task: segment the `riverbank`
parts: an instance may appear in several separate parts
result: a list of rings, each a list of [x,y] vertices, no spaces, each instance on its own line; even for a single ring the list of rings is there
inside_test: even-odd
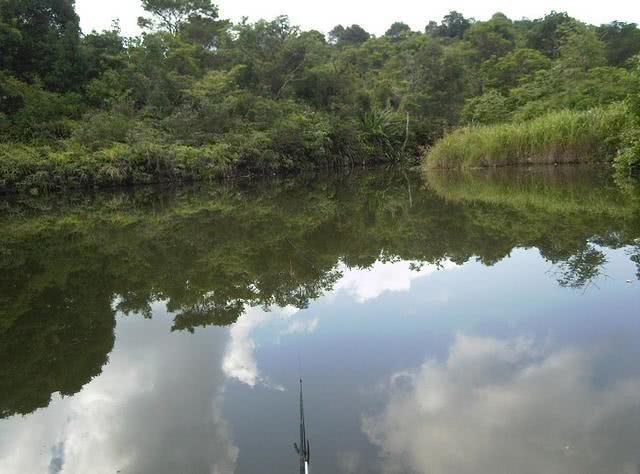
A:
[[[632,121],[624,104],[615,104],[609,107],[583,111],[573,111],[567,110],[551,113],[529,121],[485,126],[470,126],[458,129],[444,137],[428,150],[423,157],[423,166],[428,169],[461,169],[518,165],[599,162],[609,162],[617,156],[623,139],[621,134]]]
[[[117,144],[94,152],[81,147],[60,148],[14,144],[0,144],[0,194],[28,193],[35,194],[59,191],[117,187],[152,184],[202,182],[246,176],[284,175],[330,169],[340,169],[353,166],[356,162],[344,157],[323,158],[311,157],[304,164],[302,159],[269,159],[269,150],[262,150],[260,156],[249,157],[243,151],[226,144],[220,144],[196,147],[176,144],[160,144],[141,143],[137,144]],[[380,160],[368,157],[366,163],[374,163]]]

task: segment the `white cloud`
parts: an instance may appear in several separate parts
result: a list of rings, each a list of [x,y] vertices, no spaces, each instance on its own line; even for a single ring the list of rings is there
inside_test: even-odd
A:
[[[363,429],[373,443],[381,448],[385,472],[427,472],[435,474],[492,472],[545,473],[636,473],[639,452],[637,442],[640,437],[640,376],[629,376],[608,386],[597,385],[594,381],[594,368],[601,356],[576,349],[543,353],[530,342],[522,339],[503,341],[488,338],[458,337],[446,361],[427,360],[418,370],[395,374],[388,385],[389,401],[381,415],[363,419]]]

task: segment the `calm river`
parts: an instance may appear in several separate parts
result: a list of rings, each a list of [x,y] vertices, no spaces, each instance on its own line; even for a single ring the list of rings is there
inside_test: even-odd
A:
[[[303,376],[307,435],[311,442],[311,473],[558,474],[638,474],[640,463],[640,192],[596,169],[560,167],[464,175],[366,171],[349,176],[167,189],[140,188],[133,191],[0,200],[0,471],[4,474],[56,473],[83,474],[298,473],[300,464],[292,443],[299,439],[299,378]]]

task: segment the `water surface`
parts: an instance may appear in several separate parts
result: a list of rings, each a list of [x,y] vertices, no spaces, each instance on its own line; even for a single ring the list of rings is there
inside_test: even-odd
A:
[[[432,174],[426,177],[394,170],[360,172],[352,176],[168,189],[141,188],[135,191],[2,201],[0,209],[0,473],[294,473],[299,470],[293,443],[298,437],[298,377],[304,376],[306,418],[313,473],[637,473],[640,467],[640,198],[636,189],[615,183],[604,171],[581,168],[538,169],[469,174]]]

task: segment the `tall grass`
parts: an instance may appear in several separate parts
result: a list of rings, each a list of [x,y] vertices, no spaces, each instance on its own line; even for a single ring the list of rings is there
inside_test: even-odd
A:
[[[595,109],[588,111],[564,111],[554,112],[529,121],[488,126],[472,126],[459,129],[444,137],[424,154],[424,168],[459,168],[490,167],[520,164],[535,164],[571,163],[608,160],[614,156],[618,148],[621,131],[629,121],[627,110],[623,104],[617,104],[604,108]]]

